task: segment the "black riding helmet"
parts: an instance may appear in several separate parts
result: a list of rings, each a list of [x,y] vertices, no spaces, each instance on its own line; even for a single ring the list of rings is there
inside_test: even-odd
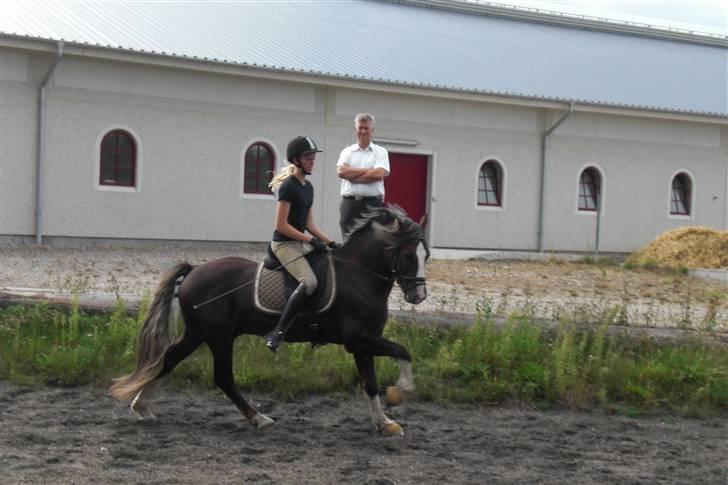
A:
[[[297,158],[304,154],[318,152],[323,152],[317,146],[311,137],[303,136],[298,136],[289,142],[287,149],[287,159],[290,163],[294,163],[294,158]]]

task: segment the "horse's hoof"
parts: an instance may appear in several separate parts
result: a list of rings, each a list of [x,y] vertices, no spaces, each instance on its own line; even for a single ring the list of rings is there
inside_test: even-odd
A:
[[[404,432],[402,428],[397,422],[391,422],[386,424],[382,425],[380,429],[382,434],[385,436],[403,436]]]
[[[157,418],[147,407],[140,409],[131,408],[132,412],[138,420],[156,420]]]
[[[274,424],[274,420],[258,412],[250,421],[255,424],[258,429],[264,429]]]
[[[395,386],[388,386],[385,393],[385,398],[387,402],[390,406],[399,406],[402,402],[404,397],[401,391]]]

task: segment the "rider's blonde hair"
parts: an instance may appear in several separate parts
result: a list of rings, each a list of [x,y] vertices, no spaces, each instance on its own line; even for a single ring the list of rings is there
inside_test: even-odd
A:
[[[292,164],[288,164],[288,165],[282,168],[278,173],[271,181],[268,185],[271,191],[275,192],[282,183],[289,177],[295,173],[296,166]]]

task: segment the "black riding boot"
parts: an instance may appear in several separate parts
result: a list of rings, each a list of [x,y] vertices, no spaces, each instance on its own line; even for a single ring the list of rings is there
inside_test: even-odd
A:
[[[270,333],[266,335],[266,344],[271,351],[276,352],[290,327],[292,322],[307,299],[306,288],[305,284],[301,283],[290,296],[276,326]]]

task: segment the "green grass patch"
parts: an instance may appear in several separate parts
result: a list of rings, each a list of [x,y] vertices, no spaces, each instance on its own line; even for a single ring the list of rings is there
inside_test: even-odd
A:
[[[640,412],[663,409],[701,415],[728,410],[728,351],[698,339],[658,346],[648,341],[634,341],[609,330],[615,314],[609,313],[598,328],[565,319],[555,331],[536,326],[528,315],[513,313],[503,325],[496,325],[490,312],[483,312],[474,325],[445,328],[392,321],[386,328],[385,336],[404,345],[412,354],[418,400],[464,402],[499,402],[513,399],[545,405],[556,404],[578,408],[599,405],[612,410],[628,409]],[[24,383],[72,385],[94,383],[107,386],[112,378],[130,372],[135,366],[136,340],[147,304],[136,317],[127,315],[121,300],[111,314],[86,315],[74,304],[69,311],[42,306],[15,306],[0,310],[0,379]],[[276,355],[270,352],[259,337],[243,336],[236,340],[234,373],[236,381],[242,388],[270,392],[287,399],[306,393],[352,392],[359,384],[353,358],[340,346],[330,345],[314,348],[307,344],[286,344]],[[174,385],[214,387],[212,376],[212,359],[205,345],[178,366],[170,377]],[[399,374],[397,363],[391,359],[376,359],[379,381],[382,386],[393,384]]]

